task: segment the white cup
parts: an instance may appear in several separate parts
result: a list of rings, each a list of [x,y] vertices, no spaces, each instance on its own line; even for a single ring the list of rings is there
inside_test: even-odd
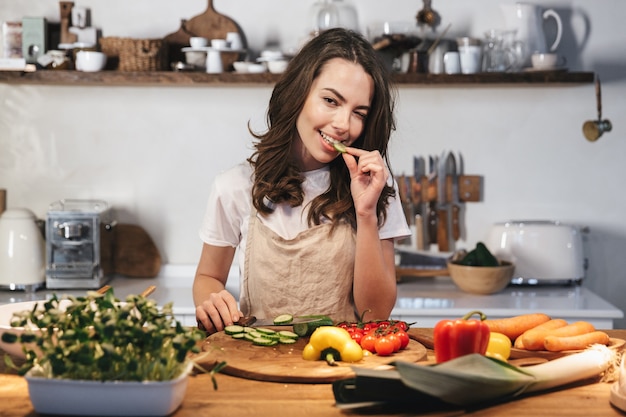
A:
[[[480,72],[482,63],[482,47],[473,45],[466,46],[459,46],[459,53],[461,72],[464,74],[471,74]]]
[[[534,69],[543,70],[555,69],[561,66],[565,65],[565,58],[558,55],[554,53],[533,53],[531,59],[532,65]]]
[[[236,32],[228,32],[226,35],[226,41],[230,49],[237,50],[242,50],[243,48],[243,42],[240,33]]]
[[[460,57],[459,52],[455,51],[449,51],[444,54],[443,60],[444,66],[444,70],[446,74],[457,74],[461,72],[461,68]]]
[[[75,66],[77,70],[85,72],[95,72],[100,71],[104,69],[107,61],[107,55],[101,52],[93,51],[87,51],[81,50],[76,53],[76,59]]]
[[[207,46],[208,44],[208,39],[203,37],[190,37],[189,43],[192,48],[202,48]]]
[[[207,51],[206,66],[206,73],[214,74],[218,74],[223,72],[223,65],[221,57],[221,52],[216,49],[211,48]]]
[[[212,48],[220,50],[227,49],[227,43],[226,39],[212,39],[211,42],[211,46]]]

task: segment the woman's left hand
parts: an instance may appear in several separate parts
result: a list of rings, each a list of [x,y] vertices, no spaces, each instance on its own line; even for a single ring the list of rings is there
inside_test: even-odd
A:
[[[378,151],[368,151],[361,149],[348,147],[346,153],[342,154],[351,176],[351,191],[357,214],[375,213],[377,203],[382,191],[388,180],[389,174],[382,157]]]

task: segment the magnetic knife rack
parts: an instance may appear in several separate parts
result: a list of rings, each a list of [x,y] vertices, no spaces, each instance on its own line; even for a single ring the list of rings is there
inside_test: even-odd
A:
[[[413,177],[400,175],[396,177],[400,192],[400,198],[403,203],[419,204],[429,202],[437,202],[438,195],[437,186],[437,177],[431,178],[424,176],[418,181]],[[469,202],[478,202],[482,200],[482,196],[483,180],[482,176],[472,175],[458,175],[458,200],[460,203]],[[446,177],[446,203],[451,203],[454,201],[453,190],[453,177],[450,175]],[[404,178],[409,178],[410,190],[406,190],[403,186]],[[410,191],[410,196],[406,195],[406,191]]]
[[[401,175],[395,177],[399,187],[400,199],[406,211],[408,206],[432,203],[437,203],[438,191],[438,181],[437,177],[422,176],[419,180],[411,176]],[[476,175],[460,175],[457,177],[458,181],[458,194],[455,200],[453,193],[453,175],[447,175],[445,188],[446,194],[445,203],[450,204],[457,203],[462,204],[468,202],[477,202],[482,201],[483,189],[483,177]],[[399,283],[403,277],[423,277],[444,276],[449,275],[447,268],[433,268],[423,267],[417,268],[409,266],[396,265],[396,278]],[[412,216],[408,216],[409,225]]]

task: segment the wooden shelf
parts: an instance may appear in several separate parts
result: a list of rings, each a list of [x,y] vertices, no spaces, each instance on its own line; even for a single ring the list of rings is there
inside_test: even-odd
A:
[[[240,74],[234,73],[208,74],[201,72],[174,72],[170,71],[154,72],[133,72],[107,71],[88,73],[76,71],[54,70],[41,70],[33,72],[11,71],[0,71],[0,83],[11,84],[56,85],[74,86],[79,85],[107,85],[130,86],[149,85],[172,86],[220,86],[227,85],[231,86],[260,85],[274,84],[280,76],[268,73],[258,74]],[[434,74],[394,74],[393,78],[398,85],[433,86],[458,85],[462,84],[480,86],[494,84],[529,85],[594,83],[594,72],[544,71],[515,73],[486,73],[462,75]]]

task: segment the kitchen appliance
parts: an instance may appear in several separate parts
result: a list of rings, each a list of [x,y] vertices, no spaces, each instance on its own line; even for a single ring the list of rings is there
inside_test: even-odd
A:
[[[515,264],[515,271],[511,283],[516,284],[565,284],[580,283],[585,276],[587,261],[584,255],[582,234],[584,230],[579,227],[555,221],[543,220],[511,221],[497,223],[492,226],[484,243],[493,254],[500,259],[510,261]]]
[[[32,211],[22,208],[15,208],[4,211],[0,217],[0,289],[34,291],[45,285],[45,247],[42,232]]]
[[[79,288],[93,289],[101,287],[109,279],[113,272],[113,245],[114,241],[112,211],[106,202],[99,200],[80,200],[66,199],[51,204],[47,213],[46,230],[46,285],[48,289]]]

